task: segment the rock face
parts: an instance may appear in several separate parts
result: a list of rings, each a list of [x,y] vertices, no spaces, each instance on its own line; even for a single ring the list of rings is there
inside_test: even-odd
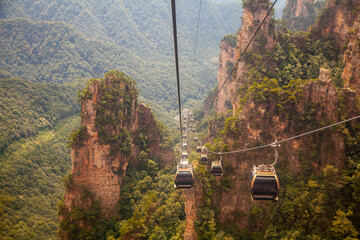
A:
[[[220,89],[230,72],[229,67],[234,65],[239,57],[250,41],[252,37],[269,10],[269,0],[255,0],[249,1],[244,5],[241,27],[236,36],[237,39],[236,48],[230,48],[228,43],[223,40],[221,44],[221,48],[219,70],[218,76],[219,88]],[[233,111],[237,110],[238,104],[238,97],[236,91],[238,88],[246,83],[248,78],[248,74],[249,61],[245,61],[244,58],[236,65],[234,76],[230,77],[228,81],[220,92],[216,106],[219,111],[223,112],[229,108],[231,103]],[[253,43],[249,46],[248,51],[257,54],[261,54],[273,48],[275,44],[275,26],[271,22],[271,16],[268,16],[258,33]]]
[[[346,50],[344,55],[345,65],[344,71],[342,76],[345,82],[343,86],[356,90],[357,93],[360,94],[360,36],[360,14],[354,14],[354,11],[351,11],[351,7],[347,12],[348,14],[352,14],[353,19],[352,20],[352,25],[349,29],[348,36],[348,42],[346,46]],[[356,7],[360,5],[360,1],[353,1]],[[351,22],[348,23],[351,24]]]
[[[141,151],[146,151],[150,157],[155,158],[159,161],[160,167],[172,162],[173,156],[170,149],[161,147],[163,135],[151,112],[151,108],[137,102],[137,91],[133,81],[123,73],[113,71],[106,74],[104,79],[90,81],[87,88],[83,92],[81,98],[81,126],[79,132],[74,138],[71,150],[72,161],[71,182],[68,186],[65,193],[63,208],[59,217],[61,221],[72,221],[71,214],[75,208],[88,209],[95,201],[99,201],[100,217],[108,218],[117,216],[116,205],[121,198],[120,191],[122,182],[129,164],[137,165],[137,157]],[[79,224],[85,228],[92,228],[86,223]],[[92,198],[83,197],[87,191]],[[66,239],[66,235],[62,236]]]
[[[338,93],[331,83],[317,81],[301,85],[302,92],[298,97],[296,103],[289,104],[282,112],[276,106],[278,101],[258,102],[252,100],[245,105],[242,112],[233,119],[234,129],[238,129],[238,132],[229,131],[224,137],[224,144],[228,145],[230,149],[248,148],[269,143],[279,139],[285,139],[318,127],[306,125],[307,121],[323,122],[328,124],[340,120],[336,114],[339,107]],[[269,148],[256,151],[251,151],[241,154],[226,155],[225,161],[228,166],[225,171],[230,177],[233,183],[233,189],[226,191],[218,191],[214,193],[214,204],[219,210],[219,222],[229,222],[236,223],[240,229],[248,225],[248,214],[254,205],[250,198],[250,170],[253,165],[268,164],[274,162],[274,152]],[[341,169],[346,158],[345,151],[344,137],[340,131],[334,129],[311,136],[293,140],[281,145],[279,165],[296,175],[318,172],[325,166],[329,164]],[[255,203],[265,206],[269,203]],[[237,214],[243,217],[236,219]]]
[[[201,190],[201,185],[200,187],[198,183],[193,189],[184,190],[183,195],[185,202],[186,225],[186,228],[184,234],[184,240],[188,240],[197,239],[197,233],[195,229],[196,213],[199,208],[199,204],[201,204],[202,197]]]
[[[284,7],[283,19],[286,23],[286,26],[290,29],[294,31],[303,30],[305,30],[311,25],[315,22],[316,12],[315,4],[315,0],[287,0],[287,4],[285,8]]]
[[[358,28],[359,16],[359,12],[355,9],[359,6],[360,2],[359,0],[346,1],[346,2],[334,0],[328,0],[325,9],[320,18],[313,27],[312,31],[316,36],[321,37],[326,37],[330,36],[334,38],[335,42],[342,48],[347,45],[350,36],[355,37],[353,30]]]
[[[220,49],[219,66],[217,78],[220,88],[224,84],[230,73],[235,64],[236,58],[235,60],[236,52],[236,44],[237,40],[235,35],[227,35],[220,43]],[[225,84],[223,89],[220,91],[215,104],[216,111],[224,113],[228,110],[232,109],[231,100],[231,96],[233,93],[231,90],[231,84]]]
[[[344,87],[354,89],[359,93],[360,89],[359,78],[360,80],[360,43],[359,45],[360,37],[360,16],[358,8],[360,4],[360,0],[354,0],[345,2],[334,0],[328,0],[326,8],[321,17],[312,30],[313,34],[317,36],[324,37],[331,36],[335,41],[338,46],[340,46],[341,53],[344,53],[344,57],[345,65],[342,77],[344,80]]]
[[[217,101],[216,108],[218,112],[224,112],[225,100],[231,99],[233,108],[233,116],[228,119],[223,131],[221,142],[229,151],[253,147],[292,137],[339,121],[344,117],[350,117],[359,115],[358,102],[360,87],[359,53],[360,43],[360,15],[354,6],[360,6],[359,0],[345,2],[333,0],[327,2],[327,8],[322,16],[313,28],[311,34],[320,38],[333,38],[338,46],[347,46],[344,56],[345,64],[343,75],[345,88],[339,90],[334,86],[329,69],[321,69],[317,80],[294,80],[286,90],[280,88],[277,81],[269,79],[256,80],[252,87],[258,87],[261,91],[249,89],[249,94],[245,102],[239,103],[236,89],[245,84],[249,79],[248,62],[243,61],[238,65],[236,74],[233,80],[221,95],[226,98]],[[239,229],[247,228],[249,224],[249,212],[256,205],[266,209],[272,203],[264,202],[252,202],[250,195],[250,169],[255,165],[272,163],[274,159],[273,148],[264,148],[259,150],[227,155],[223,157],[224,175],[231,184],[230,188],[213,189],[212,209],[216,209],[216,220],[220,225],[228,223],[234,225]],[[319,174],[326,165],[331,165],[341,170],[345,166],[346,156],[344,126],[339,126],[296,139],[281,144],[278,166],[281,186],[281,175],[288,173],[296,177],[313,174]],[[237,36],[238,43],[235,52],[239,53],[252,34],[252,27],[257,20],[253,18],[252,12],[245,8],[242,27]],[[229,50],[222,41],[220,63],[218,78],[220,84],[224,77],[224,61],[230,58]],[[314,1],[298,0],[294,12],[301,15],[307,12],[302,6],[307,3],[314,3]],[[202,199],[186,194],[186,203],[195,206],[201,206]],[[213,132],[220,132],[217,124],[209,123],[209,135]],[[264,49],[269,50],[275,45],[271,39]],[[195,187],[195,196],[203,196],[202,192]],[[186,212],[187,216],[194,218],[194,212]],[[251,50],[257,52],[256,48]]]

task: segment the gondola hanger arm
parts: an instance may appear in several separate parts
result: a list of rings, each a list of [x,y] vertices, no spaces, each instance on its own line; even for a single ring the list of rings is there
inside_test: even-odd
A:
[[[273,143],[269,145],[274,148],[275,161],[269,166],[275,166],[277,164],[278,160],[278,148],[280,147],[280,143],[279,145],[277,140]]]

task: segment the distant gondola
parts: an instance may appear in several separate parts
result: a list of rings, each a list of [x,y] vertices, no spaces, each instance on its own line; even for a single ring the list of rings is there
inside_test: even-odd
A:
[[[202,151],[202,146],[197,146],[196,148],[196,152],[201,153]]]
[[[258,167],[254,166],[251,172],[250,181],[251,179],[251,194],[252,200],[271,200],[276,201],[278,200],[279,190],[279,183],[277,175],[274,166],[270,165],[259,165]]]
[[[194,177],[192,169],[190,164],[186,161],[185,162],[181,162],[177,167],[177,171],[175,177],[175,182],[174,187],[177,188],[192,188],[192,187],[194,183]]]
[[[211,165],[211,171],[212,175],[217,176],[223,175],[223,170],[222,166],[221,161],[213,161]]]
[[[187,159],[188,157],[188,156],[187,152],[182,152],[181,157],[181,159]]]
[[[194,141],[197,142],[199,141],[198,137],[194,137]]]
[[[207,164],[208,162],[208,158],[206,153],[202,153],[201,155],[200,162],[202,164]]]

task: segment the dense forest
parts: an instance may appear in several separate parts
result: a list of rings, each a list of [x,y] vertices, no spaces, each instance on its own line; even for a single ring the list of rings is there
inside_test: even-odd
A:
[[[1,131],[0,178],[1,189],[0,196],[1,209],[0,230],[3,239],[55,239],[58,226],[57,213],[58,203],[63,195],[64,188],[61,179],[70,171],[70,151],[67,146],[67,137],[73,129],[79,125],[78,106],[76,99],[76,91],[72,91],[73,87],[40,83],[33,83],[28,81],[16,79],[1,79],[1,99],[0,103],[2,127]]]
[[[79,124],[77,93],[79,89],[83,89],[88,79],[99,77],[111,69],[119,69],[131,75],[137,82],[141,95],[140,100],[151,104],[159,118],[171,126],[175,124],[173,118],[176,113],[175,84],[172,83],[174,69],[173,60],[169,1],[144,1],[140,4],[132,1],[114,1],[112,5],[101,1],[5,1],[0,2],[0,39],[1,131],[0,136],[1,148],[0,161],[2,166],[0,175],[1,195],[0,206],[1,216],[0,225],[1,239],[56,239],[57,225],[57,205],[64,193],[62,177],[69,173],[71,164],[67,137]],[[215,81],[219,39],[227,32],[235,32],[239,25],[241,6],[238,2],[218,3],[210,1],[203,1],[201,21],[202,26],[198,41],[198,46],[193,74],[190,73],[195,35],[194,26],[197,20],[198,3],[192,1],[191,4],[182,4],[180,20],[182,23],[180,28],[182,45],[184,74],[182,88],[185,97],[183,101],[192,104],[200,100]]]
[[[81,78],[92,78],[101,77],[106,72],[112,69],[116,69],[127,72],[137,80],[141,96],[150,103],[155,103],[157,112],[169,118],[167,112],[176,108],[176,100],[172,97],[176,92],[176,85],[172,83],[174,67],[173,62],[173,48],[171,30],[170,2],[163,0],[138,2],[128,1],[115,1],[111,4],[100,1],[83,1],[73,0],[66,3],[57,0],[49,1],[7,1],[2,1],[0,15],[2,20],[1,35],[1,59],[1,68],[14,77],[25,78],[38,81],[55,82],[66,82]],[[201,100],[206,93],[216,81],[216,73],[217,59],[219,52],[218,43],[224,34],[236,31],[240,24],[241,4],[238,0],[225,3],[217,3],[209,0],[202,3],[201,23],[194,65],[193,61],[195,34],[194,27],[197,21],[198,3],[193,1],[188,4],[184,2],[179,2],[179,37],[182,66],[182,87],[184,104],[191,99]],[[150,87],[148,81],[152,83]]]
[[[187,226],[185,212],[186,194],[173,188],[176,157],[173,164],[161,166],[156,158],[149,156],[145,133],[137,136],[136,141],[142,148],[135,165],[128,164],[121,188],[121,199],[118,203],[113,218],[102,218],[99,202],[90,191],[84,191],[81,199],[92,203],[89,209],[76,208],[71,213],[72,222],[63,221],[59,226],[58,213],[63,212],[63,199],[65,188],[72,185],[70,147],[83,132],[79,119],[80,100],[86,95],[88,80],[102,76],[111,69],[121,70],[136,80],[139,91],[139,102],[149,103],[159,117],[177,135],[167,136],[167,128],[161,125],[166,136],[166,145],[180,142],[177,126],[173,118],[177,113],[176,90],[172,47],[170,1],[161,0],[145,1],[115,1],[111,4],[104,1],[16,0],[2,0],[0,4],[0,217],[0,239],[57,239],[59,228],[72,239],[182,239]],[[329,136],[324,133],[318,133],[309,138],[314,150],[308,153],[310,157],[299,166],[300,175],[290,172],[285,150],[280,152],[280,157],[286,160],[279,163],[277,170],[281,187],[280,197],[277,203],[253,204],[249,212],[232,212],[234,222],[241,221],[245,215],[250,216],[242,228],[234,223],[221,221],[216,203],[219,194],[227,194],[235,189],[235,171],[229,160],[223,160],[225,174],[221,179],[211,176],[207,167],[198,164],[199,156],[194,150],[189,153],[189,159],[196,167],[194,171],[197,191],[201,191],[201,205],[196,208],[195,231],[199,239],[358,239],[360,231],[360,138],[358,125],[349,123],[333,129],[344,138],[346,160],[341,168],[330,165],[320,167],[318,172],[312,171],[313,163],[319,160],[320,143]],[[308,103],[301,114],[294,109],[304,98],[304,87],[319,83],[320,68],[328,69],[332,84],[339,93],[339,106],[334,114],[341,120],[348,118],[345,96],[341,96],[344,80],[341,75],[345,65],[342,53],[347,50],[344,46],[338,46],[333,38],[324,39],[312,32],[294,31],[307,29],[323,11],[325,1],[315,1],[306,20],[291,26],[289,22],[299,22],[299,18],[292,18],[290,4],[284,11],[284,21],[271,20],[276,27],[277,45],[263,56],[252,51],[245,55],[249,81],[237,90],[239,108],[236,112],[239,116],[250,101],[257,106],[273,106],[274,114],[291,123],[297,133],[323,126],[333,122],[316,120],[317,114],[323,106]],[[212,110],[206,116],[199,104],[206,95],[205,107],[216,90],[216,69],[219,53],[219,42],[223,37],[236,45],[234,34],[240,26],[241,2],[237,1],[204,1],[194,71],[192,64],[198,1],[178,1],[178,15],[181,68],[182,100],[185,106],[195,107],[196,127],[200,138],[209,140],[208,148],[214,151],[224,151],[240,147],[237,137],[245,135],[243,124],[232,112],[219,114]],[[99,131],[109,144],[116,143],[114,150],[122,149],[126,155],[131,152],[128,134],[109,137],[100,120]],[[259,65],[276,50],[277,53],[268,64],[259,69]],[[270,135],[261,135],[263,142],[253,140],[254,145],[265,144]],[[256,38],[255,43],[259,48],[266,44],[264,38]],[[116,101],[104,87],[105,101]],[[105,122],[113,118],[105,111],[100,115]],[[86,222],[92,227],[87,229],[73,222]],[[358,113],[360,103],[356,102],[352,111]],[[256,119],[260,113],[254,112],[249,118]],[[286,1],[279,1],[280,7],[284,7]],[[348,7],[352,7],[351,1],[347,1]],[[130,106],[123,112],[131,112]]]

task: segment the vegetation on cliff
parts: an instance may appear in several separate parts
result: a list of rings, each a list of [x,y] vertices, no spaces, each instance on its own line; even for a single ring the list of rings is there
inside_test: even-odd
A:
[[[142,152],[139,157],[140,163],[137,167],[129,169],[121,192],[122,198],[119,202],[119,208],[120,218],[116,225],[117,229],[113,233],[111,239],[128,239],[132,238],[141,239],[181,239],[184,228],[185,217],[184,208],[184,202],[181,196],[181,193],[173,188],[173,178],[174,168],[170,166],[166,166],[165,168],[160,170],[156,162],[148,158],[146,154]]]
[[[264,77],[276,78],[280,86],[286,86],[291,80],[302,79],[313,79],[318,78],[320,72],[320,68],[324,68],[330,70],[331,78],[336,86],[339,88],[343,87],[343,80],[341,76],[344,67],[344,63],[341,54],[339,56],[340,48],[331,37],[324,39],[320,39],[316,37],[310,32],[299,32],[295,34],[290,32],[280,24],[278,27],[279,31],[278,43],[276,43],[275,48],[270,52],[262,56],[251,52],[247,53],[244,60],[253,67],[249,71],[249,76],[254,80]],[[259,65],[272,55],[273,52],[277,52],[266,65],[258,69]]]
[[[283,143],[277,170],[280,181],[281,191],[278,202],[269,204],[263,203],[249,204],[250,212],[236,211],[230,213],[231,217],[220,219],[217,210],[223,206],[220,199],[225,192],[233,190],[235,186],[232,182],[242,185],[245,176],[237,176],[243,171],[241,163],[236,171],[237,161],[253,161],[263,159],[260,163],[268,163],[269,150],[265,150],[224,156],[223,161],[227,183],[225,188],[225,177],[223,177],[221,188],[217,188],[217,183],[210,174],[205,174],[199,182],[211,184],[210,191],[204,187],[204,191],[212,193],[209,209],[213,209],[215,214],[209,212],[204,219],[205,206],[197,210],[197,232],[200,239],[217,239],[216,235],[220,233],[236,239],[357,239],[360,234],[359,218],[360,214],[359,190],[360,148],[359,127],[355,121],[332,129],[307,136],[307,146],[299,146],[289,154],[290,143]],[[281,135],[292,136],[351,117],[360,113],[358,98],[354,102],[346,100],[343,80],[341,76],[344,69],[342,50],[330,36],[326,39],[317,37],[313,32],[299,32],[294,34],[277,22],[272,22],[278,25],[277,37],[279,41],[273,50],[262,55],[248,52],[245,57],[246,65],[251,66],[248,70],[249,80],[237,89],[237,107],[234,116],[215,114],[212,119],[201,120],[200,126],[209,126],[205,135],[211,142],[208,147],[214,151],[227,151],[268,144]],[[322,86],[326,89],[337,89],[333,100],[339,101],[331,111],[336,120],[323,118],[329,113],[322,103],[309,101],[308,91],[314,86]],[[340,144],[339,142],[345,141],[345,153],[338,168],[332,165],[325,165],[322,153],[340,154],[331,149],[331,144]],[[320,68],[329,69],[329,78],[319,82]],[[291,156],[302,156],[296,169],[291,168]],[[276,51],[278,52],[258,71],[258,66]],[[328,141],[333,142],[322,149],[320,145]],[[339,135],[337,139],[329,139],[329,134]],[[208,235],[204,234],[203,227],[198,226],[208,226]],[[289,39],[288,43],[281,48],[281,44]],[[225,117],[224,124],[217,122]],[[203,201],[206,207],[207,198],[205,195]],[[349,105],[354,107],[350,110],[345,107]],[[243,191],[248,193],[250,198],[249,188]],[[226,199],[233,198],[231,194]],[[233,165],[229,169],[226,165]],[[352,112],[351,116],[346,113]]]
[[[321,13],[327,1],[327,0],[306,1],[303,0],[303,5],[297,3],[301,0],[295,0],[293,1],[288,1],[288,3],[285,7],[283,12],[282,19],[285,23],[286,27],[293,31],[306,31],[308,27],[314,24],[316,19]],[[298,6],[302,9],[297,9]]]
[[[185,224],[184,202],[181,196],[181,192],[177,191],[173,188],[173,175],[174,169],[170,165],[161,170],[156,162],[149,158],[145,152],[141,152],[138,160],[140,164],[136,167],[129,167],[122,186],[121,195],[122,197],[118,204],[117,209],[112,219],[99,218],[100,211],[98,203],[88,190],[84,190],[83,198],[84,202],[91,201],[91,205],[84,208],[75,207],[68,217],[73,221],[62,221],[60,226],[63,232],[71,239],[102,239],[106,240],[125,239],[182,239],[182,234],[184,230]],[[59,213],[64,215],[62,203],[60,204]],[[84,223],[90,228],[80,227],[79,222]]]
[[[159,154],[152,152],[154,146],[161,151],[172,148],[166,128],[159,122],[155,118],[145,106],[140,108],[137,99],[138,93],[134,81],[122,72],[116,71],[106,73],[104,79],[91,79],[84,90],[78,93],[83,106],[82,117],[82,126],[72,134],[72,145],[73,149],[87,148],[84,144],[87,138],[88,134],[84,125],[88,119],[86,108],[87,104],[95,105],[95,125],[98,135],[98,143],[110,146],[109,156],[117,158],[129,158],[125,176],[118,188],[121,198],[108,219],[101,215],[101,207],[102,196],[92,192],[85,185],[81,190],[81,202],[73,206],[69,212],[64,201],[59,205],[60,227],[60,235],[73,239],[166,239],[180,239],[184,226],[184,205],[180,192],[173,190],[173,178],[174,168],[169,165],[160,169],[159,159],[149,156]],[[78,187],[70,174],[65,182],[67,193]],[[120,169],[113,174],[124,175]],[[140,150],[140,153],[134,156],[132,152]],[[73,173],[78,175],[82,173]]]

